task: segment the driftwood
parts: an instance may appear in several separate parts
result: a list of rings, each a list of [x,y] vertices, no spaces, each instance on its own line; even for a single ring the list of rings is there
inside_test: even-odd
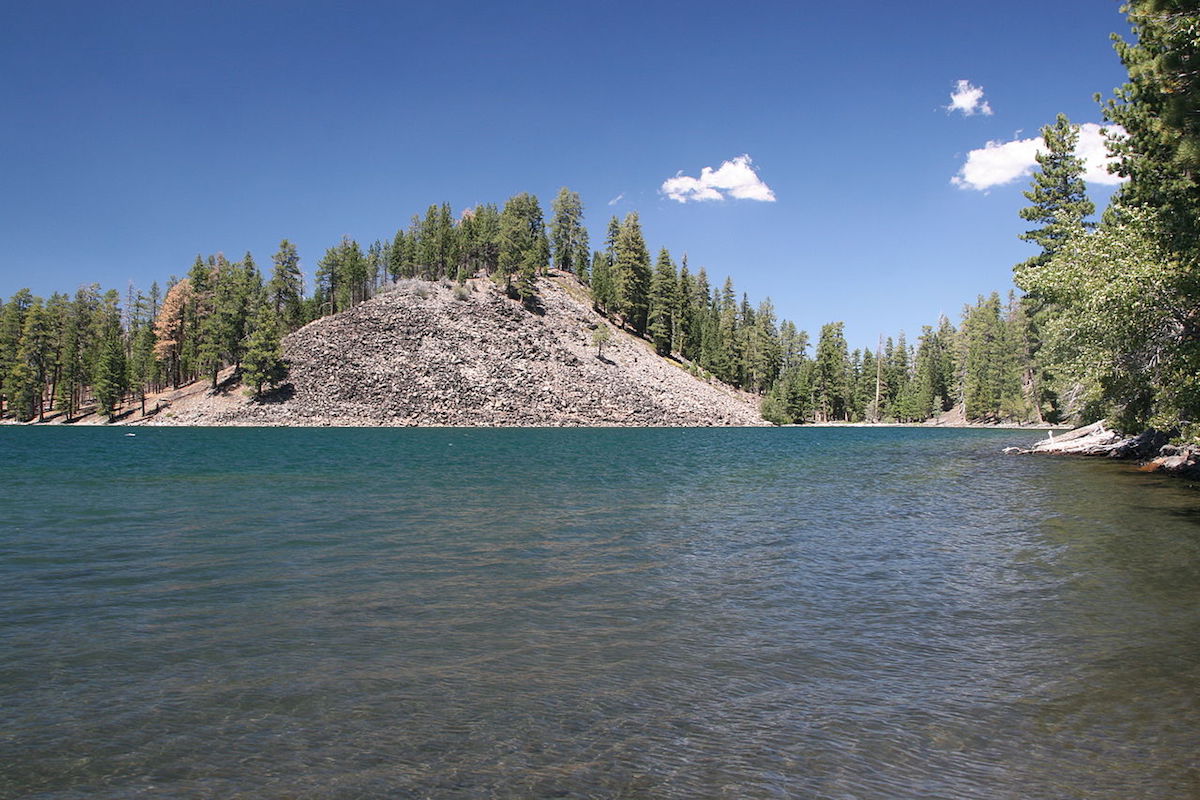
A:
[[[1200,448],[1193,446],[1178,446],[1169,444],[1170,434],[1152,429],[1135,436],[1126,436],[1108,428],[1105,420],[1097,422],[1057,436],[1051,435],[1028,448],[1006,447],[1004,453],[1096,456],[1143,461],[1142,471],[1161,471],[1200,478]]]
[[[1038,442],[1029,448],[1005,448],[1005,453],[1026,454],[1044,453],[1053,454],[1106,455],[1126,438],[1106,427],[1105,420],[1094,423],[1068,432],[1055,437],[1052,432],[1047,439]]]

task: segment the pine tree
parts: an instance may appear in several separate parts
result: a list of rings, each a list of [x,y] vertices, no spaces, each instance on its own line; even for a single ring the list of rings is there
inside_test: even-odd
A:
[[[676,295],[678,278],[669,253],[664,247],[659,254],[649,291],[649,319],[648,334],[659,356],[670,356],[674,332],[676,307],[678,303]]]
[[[950,346],[947,336],[944,332],[949,323],[943,316],[939,327],[936,331],[930,326],[923,326],[915,358],[912,382],[915,406],[918,412],[917,419],[927,419],[948,410],[953,401],[952,369],[947,369]]]
[[[342,252],[340,246],[327,249],[322,259],[318,262],[315,277],[315,289],[314,298],[320,315],[333,315],[343,308],[338,304],[341,293],[341,280],[343,272],[341,264]]]
[[[500,241],[500,212],[495,204],[483,204],[474,209],[474,220],[476,224],[475,246],[472,253],[472,273],[479,270],[489,275],[495,273],[499,265]]]
[[[817,347],[813,379],[813,388],[817,421],[824,422],[847,419],[848,393],[848,350],[844,335],[844,322],[828,323],[822,327]]]
[[[509,199],[500,215],[499,224],[499,274],[507,291],[514,293],[523,303],[530,305],[536,301],[536,276],[544,272],[547,267],[549,258],[549,245],[545,232],[542,212],[536,197],[527,193],[521,193]]]
[[[776,381],[782,365],[782,354],[780,348],[774,307],[769,297],[760,302],[753,316],[753,324],[750,329],[750,344],[746,358],[747,379],[745,388],[757,393],[763,393]]]
[[[458,249],[458,259],[455,272],[455,280],[462,286],[479,268],[479,237],[480,231],[475,209],[467,208],[463,213],[457,225]]]
[[[1131,0],[1124,7],[1135,38],[1131,43],[1116,37],[1116,49],[1130,77],[1105,107],[1105,117],[1122,127],[1126,135],[1110,140],[1110,147],[1119,158],[1115,172],[1130,179],[1119,190],[1115,199],[1117,208],[1142,208],[1155,212],[1158,227],[1155,236],[1158,245],[1177,258],[1195,261],[1200,250],[1200,122],[1195,111],[1200,105],[1200,10],[1194,0]]]
[[[709,294],[710,290],[706,270],[702,267],[681,290],[685,292],[683,302],[685,307],[684,316],[685,331],[683,335],[684,343],[681,349],[686,358],[694,362],[702,360],[704,349],[704,332],[710,300]]]
[[[83,319],[79,302],[74,300],[68,307],[62,334],[62,345],[59,351],[58,364],[59,378],[54,395],[55,407],[63,412],[67,421],[72,419],[78,406],[79,394],[83,384],[85,372],[82,355],[82,334],[81,327]]]
[[[35,296],[25,315],[20,343],[17,350],[16,365],[12,372],[14,404],[23,418],[28,419],[36,416],[39,422],[44,420],[44,393],[49,371],[54,358],[53,346],[52,319],[41,300]]]
[[[617,216],[613,215],[610,220],[606,229],[605,246],[605,252],[608,258],[610,264],[614,264],[616,260],[617,244],[620,235],[621,223]]]
[[[803,423],[814,417],[813,394],[813,383],[815,368],[814,362],[804,357],[788,365],[783,371],[770,392],[779,398],[783,406],[782,413],[776,417],[786,423]]]
[[[714,292],[710,314],[710,334],[707,346],[708,351],[706,357],[707,367],[719,379],[727,383],[733,384],[737,383],[740,364],[738,343],[739,327],[738,309],[732,277],[727,276],[720,293]]]
[[[181,339],[182,351],[180,362],[183,381],[194,380],[205,368],[205,360],[209,357],[214,345],[207,335],[212,329],[206,330],[206,322],[212,310],[213,275],[218,269],[218,260],[224,263],[224,255],[209,257],[208,264],[198,255],[187,277],[190,289],[187,295],[188,305],[183,316],[185,328]],[[99,336],[95,341],[102,341]]]
[[[673,349],[681,354],[685,358],[690,360],[694,358],[694,354],[689,350],[689,338],[695,324],[695,305],[693,297],[696,290],[694,280],[688,269],[686,252],[681,259],[681,264],[675,292],[677,304],[675,339],[673,343]]]
[[[612,266],[607,255],[600,251],[594,251],[591,270],[591,287],[594,307],[604,313],[612,313],[616,304],[615,289],[612,273]]]
[[[962,401],[962,389],[957,377],[959,370],[956,361],[956,343],[960,335],[946,315],[940,315],[937,332],[940,350],[940,357],[936,368],[937,374],[937,386],[943,392],[940,410],[935,407],[935,413],[949,411]]]
[[[51,322],[51,341],[46,391],[44,397],[46,402],[53,404],[57,395],[58,386],[61,379],[61,365],[62,353],[65,342],[70,313],[70,301],[67,295],[55,291],[45,306]],[[138,296],[140,302],[143,297],[139,291]]]
[[[303,321],[301,304],[304,292],[303,277],[299,264],[299,258],[295,245],[286,239],[280,242],[279,251],[272,257],[273,265],[272,276],[268,285],[268,293],[275,312],[289,331],[298,328]]]
[[[1015,409],[1020,403],[1020,376],[1006,352],[1009,343],[999,295],[993,292],[989,298],[980,297],[974,307],[969,307],[964,315],[962,330],[964,353],[962,358],[964,409],[968,421],[1001,421],[1013,418]]]
[[[26,314],[33,298],[29,289],[21,289],[6,303],[0,316],[0,412],[4,411],[6,401],[11,411],[12,400],[15,395],[15,380],[13,373],[18,361],[18,350],[20,343]]]
[[[579,195],[564,186],[559,191],[552,204],[552,219],[550,227],[550,236],[555,267],[567,272],[579,273],[586,270],[588,249],[586,231],[583,226],[583,205]]]
[[[612,338],[610,329],[604,322],[600,322],[593,332],[592,340],[592,344],[597,347],[597,358],[603,358],[603,349],[606,344],[609,344]]]
[[[251,388],[254,397],[261,397],[264,387],[278,385],[287,375],[287,365],[283,358],[280,340],[280,325],[273,311],[266,304],[258,304],[252,318],[251,329],[243,365],[242,377],[243,383]]]
[[[816,361],[812,378],[812,390],[815,396],[815,411],[818,423],[846,419],[848,387],[847,375],[850,358],[847,349],[843,323],[830,323],[821,327],[821,337],[817,339]]]
[[[106,306],[106,317],[99,355],[94,372],[94,392],[100,412],[108,416],[110,421],[115,419],[117,409],[127,390],[128,384],[127,365],[120,327],[119,314],[115,313],[115,305]]]
[[[1055,124],[1042,127],[1043,151],[1035,155],[1040,168],[1034,174],[1031,188],[1022,194],[1033,204],[1019,212],[1022,219],[1042,225],[1019,235],[1021,239],[1038,245],[1043,251],[1017,267],[1018,272],[1045,264],[1061,247],[1066,240],[1081,231],[1094,226],[1085,221],[1095,210],[1095,205],[1086,197],[1086,187],[1083,180],[1084,166],[1082,159],[1075,154],[1079,131],[1064,114],[1058,114]]]
[[[901,410],[898,406],[909,381],[909,355],[906,334],[901,330],[895,343],[889,337],[885,350],[885,361],[883,369],[886,386],[886,407],[888,417],[901,421]]]
[[[855,397],[854,404],[858,412],[858,419],[869,422],[879,422],[879,415],[876,403],[876,395],[880,380],[881,370],[874,353],[871,349],[867,348],[862,351],[859,373],[855,384],[854,393]]]
[[[254,261],[251,253],[247,251],[240,263],[234,271],[230,313],[232,332],[229,343],[228,359],[237,367],[241,362],[249,329],[251,314],[257,303],[267,301],[262,275]]]
[[[590,282],[590,243],[587,230],[581,226],[577,238],[573,263],[577,265],[576,276],[581,283],[587,286]]]
[[[437,269],[436,278],[442,279],[454,276],[457,272],[459,244],[458,234],[450,204],[443,202],[438,209],[436,233]]]
[[[156,358],[162,363],[173,388],[179,388],[184,379],[182,362],[183,362],[188,325],[187,313],[192,304],[190,279],[183,279],[169,289],[154,324],[154,328],[157,341],[154,350]]]
[[[210,389],[217,390],[219,372],[226,362],[232,360],[237,336],[237,317],[241,307],[239,303],[239,276],[235,267],[218,253],[217,262],[208,277],[210,287],[205,305],[207,310],[198,328],[199,341],[196,353],[197,368],[210,379]]]
[[[387,254],[387,270],[389,278],[394,282],[406,276],[406,258],[408,251],[408,242],[403,229],[397,229]]]
[[[613,270],[617,311],[639,336],[645,335],[648,321],[651,273],[650,258],[641,229],[637,212],[630,212],[620,226],[614,247],[615,255]]]
[[[144,324],[139,329],[134,337],[129,366],[130,385],[136,389],[141,405],[141,414],[145,417],[147,390],[155,381],[158,370],[154,354],[156,339],[152,325]]]

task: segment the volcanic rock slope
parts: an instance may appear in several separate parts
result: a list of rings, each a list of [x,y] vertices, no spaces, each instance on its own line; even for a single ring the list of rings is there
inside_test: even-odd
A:
[[[284,353],[291,363],[288,387],[276,398],[261,403],[244,400],[178,412],[158,421],[178,424],[470,426],[696,426],[763,424],[754,397],[718,383],[698,379],[678,362],[657,356],[647,342],[614,329],[601,358],[592,342],[593,331],[603,320],[592,310],[582,287],[568,274],[540,279],[541,308],[531,312],[483,279],[470,280],[465,288],[418,281],[406,281],[347,311],[307,325],[284,339]]]

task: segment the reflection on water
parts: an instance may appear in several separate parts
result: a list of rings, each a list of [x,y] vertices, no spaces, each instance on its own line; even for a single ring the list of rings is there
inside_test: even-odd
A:
[[[999,457],[1020,432],[907,430],[527,431],[148,431],[131,440],[116,431],[0,430],[0,447],[18,463],[0,509],[0,797],[718,797],[1173,798],[1200,794],[1195,738],[1200,720],[1200,499],[1193,489],[1107,463]]]

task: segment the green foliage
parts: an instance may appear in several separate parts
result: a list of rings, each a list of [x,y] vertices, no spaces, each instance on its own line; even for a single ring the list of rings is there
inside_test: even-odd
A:
[[[612,273],[612,265],[607,254],[596,250],[593,255],[591,271],[591,287],[594,306],[599,310],[605,313],[612,313],[616,305],[616,294],[615,285]]]
[[[369,298],[371,269],[369,260],[365,257],[359,244],[349,237],[344,237],[336,247],[328,249],[318,265],[316,275],[316,294],[322,313],[334,314],[352,307]]]
[[[1040,167],[1033,177],[1031,188],[1023,194],[1033,204],[1019,211],[1021,218],[1028,221],[1040,223],[1041,227],[1022,233],[1019,238],[1038,245],[1043,251],[1027,261],[1026,268],[1039,265],[1050,259],[1078,229],[1094,227],[1085,221],[1095,210],[1095,206],[1086,196],[1086,188],[1083,180],[1084,166],[1082,159],[1075,154],[1079,131],[1078,127],[1071,124],[1065,115],[1059,114],[1054,124],[1043,127],[1041,131],[1044,147],[1035,157]]]
[[[676,269],[668,251],[664,247],[660,252],[650,286],[648,302],[649,306],[649,318],[648,333],[658,355],[663,356],[670,355],[678,312],[677,279]]]
[[[1082,390],[1085,417],[1108,416],[1128,431],[1151,425],[1170,429],[1185,421],[1200,420],[1200,281],[1195,270],[1165,248],[1171,237],[1164,234],[1157,213],[1128,208],[1119,222],[1104,225],[1096,232],[1076,237],[1044,267],[1021,274],[1021,287],[1060,304],[1065,311],[1047,328],[1047,348],[1055,368]]]
[[[16,352],[16,356],[9,373],[11,404],[19,419],[27,420],[36,416],[40,422],[44,417],[43,393],[48,371],[53,359],[52,321],[40,298],[34,297],[24,312],[20,339]]]
[[[299,264],[299,258],[295,245],[283,238],[278,251],[272,258],[273,264],[272,276],[267,288],[269,297],[275,312],[288,330],[294,330],[304,323],[302,309],[303,287],[303,278]]]
[[[515,293],[526,305],[536,301],[536,276],[546,271],[549,259],[549,244],[546,236],[541,208],[536,197],[526,192],[510,197],[499,217],[499,246],[498,273],[507,291]]]
[[[760,302],[751,319],[744,327],[743,368],[742,386],[752,392],[763,393],[774,383],[782,365],[782,351],[773,303],[767,298]]]
[[[1193,257],[1200,249],[1200,119],[1195,110],[1200,107],[1200,9],[1190,0],[1131,0],[1124,7],[1135,38],[1131,43],[1114,36],[1116,49],[1129,74],[1129,80],[1105,107],[1105,117],[1123,128],[1127,136],[1115,139],[1111,145],[1120,160],[1115,172],[1130,179],[1117,193],[1117,209],[1139,207],[1156,211],[1158,245],[1178,258]]]
[[[78,300],[70,305],[64,318],[57,365],[58,373],[54,400],[56,408],[64,412],[68,420],[72,418],[78,406],[78,397],[85,381],[86,371],[83,361],[83,320]]]
[[[93,390],[101,413],[109,417],[110,421],[115,418],[116,411],[128,388],[127,366],[120,325],[119,313],[114,303],[106,307],[104,329],[99,358],[96,363]]]
[[[1110,137],[1110,148],[1119,158],[1115,171],[1129,179],[1117,192],[1098,231],[1083,220],[1093,209],[1083,196],[1080,161],[1071,154],[1077,134],[1063,116],[1043,133],[1049,155],[1027,196],[1035,203],[1021,215],[1046,224],[1023,237],[1042,245],[1043,253],[1017,268],[1017,283],[1029,297],[1024,305],[1009,304],[1007,339],[997,356],[1008,371],[1017,367],[1022,389],[989,390],[988,402],[1002,414],[1025,414],[1037,420],[1058,410],[1046,406],[1060,398],[1065,412],[1092,419],[1105,415],[1130,432],[1150,425],[1172,429],[1200,418],[1200,263],[1200,119],[1200,8],[1183,0],[1133,0],[1124,7],[1136,38],[1132,43],[1113,37],[1130,79],[1105,106],[1105,116],[1125,129],[1123,135]],[[983,390],[970,367],[966,379],[969,412]]]
[[[848,419],[848,352],[842,321],[822,326],[816,353],[812,385],[814,396],[814,412],[818,422]]]
[[[1005,314],[998,293],[993,293],[987,298],[980,297],[975,306],[966,308],[960,333],[959,352],[960,375],[965,416],[972,421],[1027,421],[1030,411],[1022,396],[1020,363],[1017,358],[1012,314]]]
[[[620,314],[638,335],[644,335],[647,329],[649,309],[649,292],[651,277],[650,257],[643,236],[637,212],[630,212],[620,225],[614,245],[613,271],[616,303],[615,311]]]
[[[916,353],[912,379],[908,385],[910,397],[905,399],[903,406],[907,419],[913,421],[928,419],[950,409],[955,388],[953,378],[953,351],[952,340],[954,333],[947,320],[943,317],[937,331],[930,326],[923,327]]]
[[[242,367],[242,380],[244,385],[250,387],[254,397],[260,397],[265,387],[278,385],[287,376],[287,365],[282,355],[280,323],[273,310],[267,304],[258,304],[251,322],[251,330]]]
[[[580,273],[586,271],[588,261],[589,249],[586,230],[583,226],[583,205],[578,193],[570,191],[567,187],[562,187],[552,204],[551,240],[555,267],[568,272]]]
[[[131,382],[143,397],[151,386],[189,381],[204,373],[214,382],[221,366],[240,364],[243,380],[256,396],[284,378],[279,336],[300,324],[365,302],[385,279],[465,280],[483,272],[530,305],[536,304],[536,278],[548,268],[552,250],[555,264],[590,286],[595,307],[651,341],[659,355],[678,354],[691,373],[706,380],[716,379],[761,396],[763,413],[774,423],[874,419],[920,420],[966,399],[969,414],[981,419],[1028,417],[1029,355],[1038,342],[1025,307],[1011,302],[1006,310],[996,297],[967,310],[961,331],[942,318],[936,330],[926,326],[915,349],[901,335],[883,351],[849,351],[840,321],[823,327],[814,360],[808,357],[809,337],[791,321],[778,319],[769,297],[756,305],[736,291],[731,277],[716,290],[703,267],[692,273],[683,255],[678,271],[668,251],[661,250],[653,269],[637,213],[609,221],[603,250],[588,254],[579,196],[563,188],[555,200],[549,238],[536,197],[522,193],[509,198],[502,211],[490,204],[465,210],[456,224],[449,204],[433,205],[387,241],[376,241],[365,251],[347,236],[318,262],[313,296],[306,298],[295,247],[283,239],[266,287],[249,253],[233,265],[221,255],[197,258],[184,281],[171,280],[166,298],[129,293],[122,331],[116,293],[85,286],[71,302],[59,294],[43,307],[25,292],[0,308],[0,397],[29,417],[39,413],[38,400],[49,396],[70,415],[82,405],[89,385],[111,413]],[[48,321],[47,335],[25,335],[30,316]],[[1067,143],[1075,133],[1064,120],[1047,134]],[[601,355],[612,332],[602,325],[591,340]],[[454,297],[468,298],[468,290],[459,285]],[[413,292],[428,297],[428,289],[418,286]],[[1044,161],[1044,172],[1059,169]],[[1030,196],[1039,204],[1048,194]],[[1057,162],[1068,173],[1067,158]]]
[[[760,412],[763,419],[775,425],[782,425],[791,424],[795,421],[789,412],[786,401],[781,391],[773,391],[764,396],[760,404]]]
[[[146,395],[148,385],[156,382],[158,372],[154,352],[156,341],[153,327],[146,323],[138,330],[134,336],[129,362],[129,373],[131,385],[137,388],[143,401]]]
[[[597,347],[597,357],[603,356],[603,348],[612,340],[611,332],[606,324],[600,323],[593,332],[592,337],[592,344]]]

